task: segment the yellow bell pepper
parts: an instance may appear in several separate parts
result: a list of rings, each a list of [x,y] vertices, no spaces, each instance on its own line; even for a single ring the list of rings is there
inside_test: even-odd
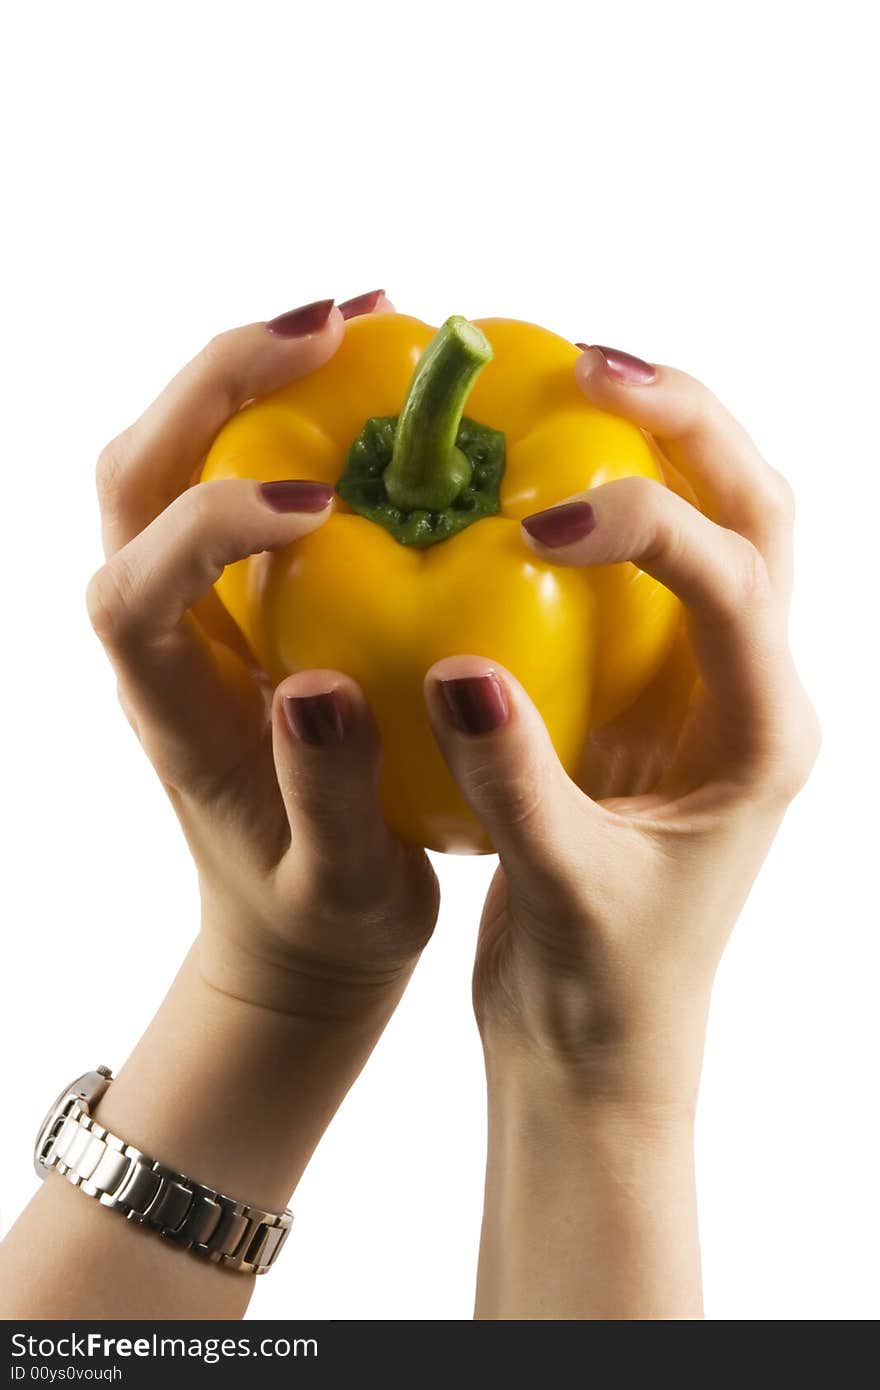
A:
[[[400,414],[400,435],[409,411],[405,466],[388,465],[387,487],[396,468],[394,507],[386,498],[373,456],[374,489],[392,520],[339,500],[327,524],[280,553],[257,556],[227,568],[216,586],[222,600],[274,682],[297,670],[319,667],[344,671],[361,684],[378,723],[383,745],[382,798],[389,824],[408,840],[440,851],[485,852],[492,848],[447,771],[429,729],[422,692],[424,672],[438,659],[457,654],[476,654],[511,669],[537,704],[564,767],[574,775],[589,731],[623,711],[654,676],[667,654],[679,621],[678,603],[662,586],[630,564],[579,570],[545,565],[522,542],[519,519],[590,487],[630,474],[663,480],[658,453],[639,429],[590,405],[573,380],[577,348],[542,328],[509,319],[450,320],[440,334],[408,315],[380,314],[350,320],[339,352],[318,371],[245,408],[223,428],[209,452],[202,477],[277,480],[298,477],[337,485],[349,459],[369,457],[369,427],[359,450],[351,449],[369,420],[380,431]],[[481,452],[468,459],[453,444],[467,394],[467,420],[503,433],[507,454],[496,502],[468,493],[478,518],[444,540],[424,534],[434,525],[442,534],[469,479],[476,489]],[[433,447],[448,455],[438,494],[430,456]],[[413,376],[430,343],[436,362]],[[437,399],[445,393],[452,403],[445,414]]]

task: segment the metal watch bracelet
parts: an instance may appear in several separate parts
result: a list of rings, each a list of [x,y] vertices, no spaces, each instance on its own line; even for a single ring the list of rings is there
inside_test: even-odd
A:
[[[277,1258],[293,1223],[290,1210],[277,1215],[238,1201],[167,1167],[103,1128],[89,1113],[113,1081],[110,1069],[102,1067],[77,1079],[59,1097],[39,1131],[35,1152],[35,1167],[41,1179],[54,1169],[85,1194],[133,1222],[147,1226],[172,1243],[223,1266],[248,1274],[264,1274]]]

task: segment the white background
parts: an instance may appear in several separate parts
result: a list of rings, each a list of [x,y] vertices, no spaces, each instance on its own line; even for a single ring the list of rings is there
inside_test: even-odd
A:
[[[2,83],[6,210],[3,216],[3,861],[2,1028],[5,1127],[0,1162],[4,1230],[33,1189],[28,1136],[60,1084],[101,1059],[119,1065],[155,1007],[197,923],[195,880],[175,821],[115,702],[113,680],[86,622],[81,594],[100,556],[91,470],[100,445],[130,421],[175,369],[217,330],[327,295],[343,297],[386,284],[400,307],[437,323],[450,313],[510,315],[687,368],[713,385],[797,488],[799,577],[792,631],[801,668],[824,723],[825,746],[811,784],[792,810],[735,935],[716,986],[699,1124],[699,1181],[708,1316],[717,1319],[865,1319],[878,1316],[878,1217],[877,538],[880,521],[877,435],[876,112],[868,3],[530,4],[153,3],[27,4],[5,21]],[[469,970],[479,903],[490,862],[443,860],[444,915],[406,999],[323,1143],[296,1197],[297,1229],[278,1271],[259,1284],[255,1315],[449,1319],[470,1317],[481,1195],[484,1132],[481,1057],[469,1009]]]

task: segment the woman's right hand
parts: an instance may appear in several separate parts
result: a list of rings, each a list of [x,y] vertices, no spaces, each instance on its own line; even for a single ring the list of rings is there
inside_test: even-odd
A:
[[[92,622],[115,668],[124,710],[171,798],[198,867],[204,908],[198,959],[208,982],[223,990],[280,1010],[347,1014],[397,996],[434,925],[438,902],[435,878],[424,854],[401,843],[385,825],[377,795],[380,747],[362,692],[344,673],[311,670],[288,678],[273,692],[211,589],[224,566],[249,555],[289,545],[328,519],[333,492],[324,485],[298,480],[264,486],[241,479],[193,484],[208,448],[223,423],[245,403],[321,366],[340,346],[347,316],[392,308],[380,291],[336,308],[330,300],[222,334],[177,376],[143,416],[102,452],[97,474],[107,562],[90,583],[88,601]]]
[[[330,488],[296,479],[263,487],[251,480],[193,482],[216,432],[244,403],[318,367],[340,346],[346,315],[391,307],[379,293],[336,309],[329,301],[220,335],[178,376],[142,418],[104,451],[98,470],[106,561],[88,590],[92,620],[116,670],[123,707],[175,806],[198,868],[202,895],[202,929],[148,1028],[95,1110],[100,1126],[210,1188],[275,1214],[286,1206],[321,1136],[387,1023],[433,926],[437,908],[437,883],[424,853],[400,843],[385,826],[378,799],[379,741],[360,689],[340,672],[310,670],[288,678],[273,692],[212,589],[225,564],[291,544],[327,519],[333,502]],[[51,1174],[2,1246],[0,1293],[7,1316],[79,1318],[241,1316],[255,1282],[210,1260],[196,1259],[101,1209]]]

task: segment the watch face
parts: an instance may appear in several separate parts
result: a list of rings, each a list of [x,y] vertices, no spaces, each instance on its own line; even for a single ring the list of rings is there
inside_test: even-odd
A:
[[[58,1095],[44,1118],[37,1135],[34,1153],[34,1164],[37,1174],[41,1179],[45,1177],[47,1171],[40,1159],[47,1144],[58,1113],[66,1104],[68,1100],[79,1099],[87,1110],[98,1101],[110,1084],[111,1074],[109,1068],[102,1067],[95,1071],[83,1074],[63,1089]]]
[[[78,1083],[74,1083],[63,1088],[51,1105],[40,1126],[36,1141],[34,1156],[34,1166],[39,1177],[45,1177],[46,1171],[40,1161],[40,1156],[44,1148],[57,1113],[69,1096],[74,1094]]]

